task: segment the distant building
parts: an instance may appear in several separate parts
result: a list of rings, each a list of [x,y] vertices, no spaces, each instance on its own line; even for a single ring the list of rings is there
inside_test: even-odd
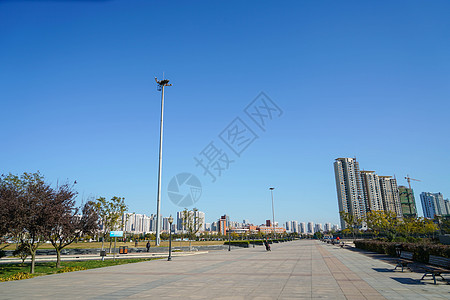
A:
[[[304,222],[300,222],[299,225],[299,233],[304,234],[306,234],[307,230],[306,229],[306,223]]]
[[[264,234],[269,234],[274,232],[275,230],[275,233],[284,233],[286,231],[285,228],[281,227],[263,226],[260,226],[259,229],[260,232]]]
[[[331,223],[325,223],[324,226],[324,231],[326,232],[330,232],[332,229]]]
[[[398,188],[399,192],[399,196],[400,200],[402,213],[404,217],[413,217],[413,218],[417,217],[417,210],[414,195],[413,190],[404,186],[399,186]]]
[[[309,233],[313,234],[314,232],[314,223],[312,222],[308,222],[307,233]]]
[[[225,214],[224,216],[220,216],[222,217],[218,220],[218,230],[220,234],[225,235],[227,234],[227,217]]]
[[[383,203],[384,210],[387,212],[394,212],[398,218],[402,217],[401,205],[400,203],[399,192],[396,179],[391,176],[379,176],[380,186]]]
[[[292,222],[290,221],[286,221],[286,225],[285,227],[287,232],[292,232],[292,228],[291,230],[292,226]]]
[[[297,221],[292,221],[291,226],[292,224],[291,228],[292,227],[291,231],[297,233],[299,232],[298,223]]]
[[[211,228],[210,232],[211,231],[217,232],[218,230],[218,224],[220,223],[216,222],[212,222],[211,224]]]
[[[341,212],[349,213],[359,218],[363,218],[366,214],[366,210],[361,179],[361,174],[359,170],[359,164],[355,158],[337,158],[334,163],[335,176],[339,210]],[[345,222],[341,215],[341,225],[344,229],[346,227]]]
[[[436,216],[443,216],[448,215],[448,213],[445,202],[444,203],[443,195],[440,193],[421,192],[420,197],[421,199],[424,215],[427,218],[433,219]]]
[[[323,231],[322,226],[322,224],[320,223],[316,223],[314,227],[314,233],[318,232],[322,232]]]
[[[379,176],[373,171],[360,171],[361,175],[362,184],[363,190],[364,200],[367,211],[383,211],[384,209],[381,190],[380,185]]]
[[[444,200],[445,208],[446,206],[447,215],[450,215],[450,201],[449,199],[445,199],[447,200]]]

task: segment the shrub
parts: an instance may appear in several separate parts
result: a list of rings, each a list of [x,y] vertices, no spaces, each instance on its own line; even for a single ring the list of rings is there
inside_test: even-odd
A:
[[[392,256],[396,256],[396,245],[400,246],[402,250],[414,253],[413,254],[413,260],[420,262],[427,263],[430,255],[440,256],[443,257],[450,258],[450,246],[446,245],[433,244],[427,243],[411,243],[401,242],[401,243],[381,241],[377,240],[358,240],[354,242],[357,248],[375,252],[385,254]]]
[[[233,241],[227,242],[229,241],[224,242],[224,245],[230,245],[228,244],[235,246],[244,247],[248,248],[249,246],[249,241],[245,240],[236,240],[238,241]]]

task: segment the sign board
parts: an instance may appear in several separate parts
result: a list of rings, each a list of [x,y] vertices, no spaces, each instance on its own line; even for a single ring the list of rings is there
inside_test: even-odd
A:
[[[123,237],[123,231],[111,231],[110,233],[110,237]]]

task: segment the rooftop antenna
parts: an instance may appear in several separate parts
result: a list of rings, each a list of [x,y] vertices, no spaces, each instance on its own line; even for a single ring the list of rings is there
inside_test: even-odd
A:
[[[172,84],[169,84],[169,80],[165,79],[157,81],[159,80],[155,76],[155,80],[157,84],[157,90],[162,92],[161,95],[161,106],[160,129],[160,134],[159,157],[158,181],[157,202],[157,212],[156,233],[156,237],[155,242],[156,246],[160,246],[160,235],[161,227],[160,229],[161,219],[160,209],[161,205],[161,187],[162,165],[162,152],[163,130],[163,123],[164,101],[164,87],[168,86],[172,86]]]

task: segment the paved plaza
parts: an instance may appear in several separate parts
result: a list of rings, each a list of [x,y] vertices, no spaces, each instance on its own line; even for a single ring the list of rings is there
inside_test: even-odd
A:
[[[450,299],[450,286],[440,281],[438,285],[432,285],[432,280],[420,281],[422,274],[407,272],[393,271],[393,265],[358,252],[310,240],[302,240],[272,245],[272,252],[266,252],[263,247],[233,249],[229,252],[224,250],[189,256],[175,257],[173,261],[159,260],[76,272],[42,276],[26,280],[0,283],[0,299],[119,299],[244,299],[437,299]]]

